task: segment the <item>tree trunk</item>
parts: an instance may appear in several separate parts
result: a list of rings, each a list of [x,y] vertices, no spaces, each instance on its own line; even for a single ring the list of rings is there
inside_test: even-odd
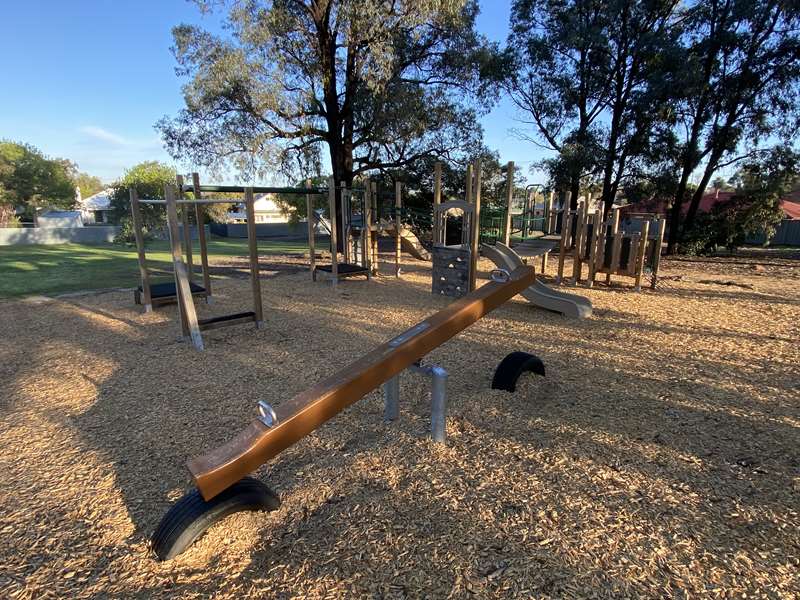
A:
[[[682,239],[684,232],[691,228],[695,219],[701,202],[711,178],[716,170],[719,161],[723,153],[715,149],[712,153],[707,164],[702,178],[692,197],[679,238],[679,242]]]
[[[700,162],[702,157],[707,152],[699,153],[699,143],[701,128],[700,115],[699,111],[704,110],[702,102],[693,123],[691,132],[682,159],[682,171],[680,180],[673,199],[673,205],[670,213],[667,251],[668,255],[674,254],[681,237],[681,210],[691,174]]]
[[[571,194],[569,206],[569,210],[576,210],[578,205],[578,198],[580,194],[580,174],[573,174],[570,180],[570,194]]]
[[[332,173],[336,189],[336,199],[335,203],[336,211],[336,215],[332,217],[332,226],[336,226],[337,248],[337,252],[343,252],[344,248],[343,211],[343,206],[341,190],[341,183],[344,183],[348,188],[352,187],[354,177],[353,170],[352,144],[349,144],[339,139],[329,141],[330,158],[332,167]]]

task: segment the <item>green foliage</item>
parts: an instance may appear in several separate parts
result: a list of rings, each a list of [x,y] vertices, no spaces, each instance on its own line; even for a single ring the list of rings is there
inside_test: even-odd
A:
[[[773,0],[732,0],[727,2],[692,2],[686,12],[685,59],[680,61],[681,77],[676,88],[681,90],[674,103],[679,154],[675,163],[676,185],[668,248],[674,250],[684,230],[689,235],[703,195],[714,174],[723,166],[745,158],[749,153],[740,154],[743,141],[753,145],[768,137],[790,140],[795,137],[800,118],[800,106],[796,101],[800,86],[800,5],[796,2],[781,2]],[[688,180],[699,170],[703,174],[693,194],[687,193]],[[688,198],[690,207],[684,213],[683,206]]]
[[[548,0],[516,0],[512,6],[511,28],[505,52],[503,86],[521,112],[523,122],[533,128],[533,134],[520,133],[559,154],[543,163],[555,188],[570,189],[574,197],[588,187],[601,189],[604,202],[609,208],[620,187],[635,179],[640,171],[659,161],[664,151],[653,147],[668,141],[657,124],[666,118],[668,104],[674,93],[679,14],[678,4],[673,0],[573,0],[564,2]]]
[[[10,223],[15,212],[20,212],[32,220],[35,210],[48,207],[66,209],[73,207],[75,199],[75,192],[73,178],[75,167],[71,162],[63,159],[49,159],[35,148],[29,145],[7,141],[0,141],[0,224]]]
[[[711,254],[720,246],[733,250],[744,243],[747,238],[762,234],[766,235],[767,240],[772,236],[783,215],[780,205],[780,200],[800,178],[800,154],[785,146],[778,146],[763,154],[759,160],[746,163],[739,171],[735,179],[738,183],[735,194],[726,202],[717,204],[710,214],[700,214],[686,234],[680,251],[690,254]]]
[[[102,181],[98,177],[92,176],[86,173],[80,172],[75,175],[73,179],[75,187],[79,189],[82,197],[84,199],[102,191],[105,187]]]
[[[174,185],[176,180],[176,173],[174,168],[156,161],[147,161],[137,165],[126,171],[122,178],[112,185],[111,202],[111,217],[113,221],[119,223],[121,228],[116,240],[121,243],[134,241],[130,202],[130,189],[135,188],[140,198],[165,199],[165,186],[169,184]],[[143,233],[148,236],[152,236],[153,232],[164,227],[166,223],[166,213],[163,205],[140,204],[143,227]]]
[[[478,84],[478,70],[489,60],[484,41],[473,29],[478,8],[475,0],[425,0],[393,4],[380,0],[332,0],[327,3],[281,0],[266,1],[232,2],[227,17],[229,37],[222,37],[186,24],[173,29],[179,73],[190,78],[184,89],[185,109],[174,119],[161,120],[159,126],[171,155],[212,167],[232,163],[250,177],[277,168],[296,181],[319,173],[321,153],[328,150],[335,180],[350,183],[353,177],[377,169],[400,168],[426,156],[454,157],[479,143],[481,133],[475,116],[488,106],[468,103]],[[200,1],[208,9],[219,3]]]

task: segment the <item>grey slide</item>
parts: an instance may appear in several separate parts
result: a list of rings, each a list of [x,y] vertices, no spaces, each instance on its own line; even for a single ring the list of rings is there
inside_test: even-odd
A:
[[[590,299],[577,295],[554,290],[537,280],[522,292],[522,296],[535,306],[559,313],[569,317],[583,319],[592,315],[592,305]],[[482,244],[481,248],[483,255],[490,259],[500,268],[512,271],[518,267],[524,265],[522,258],[512,249],[499,242],[493,246]]]

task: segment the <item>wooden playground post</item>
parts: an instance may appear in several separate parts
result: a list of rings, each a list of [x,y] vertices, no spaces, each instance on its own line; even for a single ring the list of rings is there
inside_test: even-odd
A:
[[[342,242],[343,246],[343,263],[351,263],[350,251],[351,239],[350,231],[351,229],[350,222],[350,213],[351,215],[350,199],[345,182],[341,180],[340,185],[340,193],[342,212],[342,234],[343,238]]]
[[[471,163],[467,165],[466,174],[465,200],[468,205],[472,203],[473,176],[473,166]]]
[[[651,289],[656,289],[657,283],[658,270],[660,265],[661,253],[661,249],[665,233],[666,221],[665,217],[657,219],[658,227],[656,238],[654,242],[655,246],[653,253],[652,275],[651,284]]]
[[[436,162],[434,166],[434,199],[433,197],[434,206],[441,203],[441,192],[442,166],[441,162]]]
[[[611,235],[613,236],[613,240],[611,260],[609,266],[609,271],[606,276],[606,284],[610,285],[611,281],[611,273],[616,270],[620,258],[622,237],[619,230],[619,224],[620,216],[619,209],[614,209],[612,214]]]
[[[510,247],[512,220],[512,213],[511,215],[514,192],[514,171],[515,165],[513,161],[509,161],[507,167],[507,191],[506,214],[504,228],[504,244]]]
[[[441,162],[436,162],[434,166],[434,194],[433,203],[432,226],[432,243],[435,244],[440,243],[439,236],[439,228],[440,230],[439,219],[442,218],[436,207],[441,204],[441,190],[442,166]],[[443,243],[444,239],[440,242]]]
[[[189,283],[192,283],[194,274],[193,269],[192,244],[189,217],[189,206],[184,204],[181,211],[183,234],[183,243],[186,256],[186,263]],[[182,175],[177,175],[176,180],[178,193],[177,197],[181,202],[184,198],[183,186],[184,182]]]
[[[560,237],[559,252],[558,273],[556,279],[556,283],[558,284],[562,283],[565,258],[568,246],[570,245],[572,224],[572,212],[567,207],[569,202],[565,202],[565,206],[562,211],[561,235]],[[569,197],[569,192],[567,192],[567,200]]]
[[[602,218],[602,211],[596,211],[593,218],[593,230],[590,250],[589,263],[589,271],[587,283],[587,287],[591,288],[595,282],[598,264],[602,270],[604,259],[606,225]]]
[[[250,274],[253,297],[256,328],[260,329],[263,325],[263,312],[259,272],[259,260],[256,233],[254,202],[254,195],[252,187],[246,187],[244,191],[246,208],[250,269]]]
[[[363,265],[367,270],[367,278],[371,280],[372,274],[371,247],[372,207],[371,204],[371,182],[367,178],[364,184],[363,200],[362,231],[360,240],[361,242],[361,254]]]
[[[575,236],[574,241],[573,264],[573,273],[572,277],[574,284],[578,284],[582,273],[583,253],[584,243],[586,231],[587,215],[587,205],[585,201],[580,201],[576,217],[577,219]]]
[[[646,258],[650,221],[648,220],[642,220],[641,238],[639,244],[638,253],[636,258],[635,283],[635,291],[641,291],[641,282]],[[632,244],[631,251],[633,250],[633,242]]]
[[[332,287],[336,288],[338,281],[338,262],[337,239],[336,228],[337,230],[336,209],[336,186],[334,177],[332,175],[328,180],[329,209],[331,218],[330,239]]]
[[[204,348],[187,274],[183,259],[179,234],[176,194],[174,186],[167,185],[165,189],[167,219],[174,273],[177,299],[183,334],[191,339],[194,346],[200,351]]]
[[[480,216],[481,194],[481,163],[480,159],[476,159],[473,173],[474,187],[474,205],[470,254],[469,287],[470,292],[476,290],[477,268],[480,239]]]
[[[548,235],[552,234],[555,229],[555,214],[553,211],[553,200],[554,192],[551,191],[548,198],[546,199],[544,204],[543,225],[544,233]]]
[[[310,193],[306,192],[307,225],[308,235],[308,242],[310,254],[310,273],[313,279],[316,267],[315,262],[315,221],[313,209],[312,197]],[[308,190],[311,186],[311,182],[309,178],[304,182]]]
[[[396,233],[395,256],[395,276],[399,278],[400,276],[401,246],[401,227],[402,191],[402,186],[401,182],[397,181],[395,183],[395,223]]]
[[[376,230],[376,235],[371,238],[372,248],[371,247],[372,257],[372,266],[374,274],[378,274],[379,268],[378,239],[378,235]],[[377,182],[371,182],[371,191],[372,213],[376,223],[378,222],[378,205]]]
[[[137,255],[143,294],[143,303],[145,312],[149,312],[153,311],[149,278],[147,267],[142,228],[142,221],[137,191],[132,187],[129,191],[134,232],[137,249]]]
[[[204,209],[203,205],[199,203],[195,205],[195,214],[198,230],[203,278],[204,286],[206,294],[206,302],[209,303],[212,295],[210,275],[208,261],[208,253],[207,242],[204,225]],[[195,172],[192,173],[193,189],[194,199],[199,201],[202,197],[200,189],[199,174]]]

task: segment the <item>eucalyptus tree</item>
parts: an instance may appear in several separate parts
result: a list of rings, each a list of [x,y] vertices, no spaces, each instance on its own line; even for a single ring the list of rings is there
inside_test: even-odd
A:
[[[506,50],[507,57],[504,86],[528,123],[534,126],[534,140],[559,154],[548,163],[552,175],[570,187],[574,205],[584,180],[600,180],[605,211],[609,210],[623,181],[633,173],[642,170],[653,154],[652,142],[664,139],[650,134],[658,129],[666,113],[665,108],[675,90],[672,86],[680,21],[677,0],[516,0],[512,6],[511,29]]]
[[[188,79],[183,88],[185,106],[176,117],[162,119],[158,126],[172,156],[208,166],[234,165],[250,176],[276,168],[300,178],[319,173],[323,151],[327,151],[334,179],[351,185],[355,176],[371,170],[401,168],[426,155],[453,158],[479,144],[482,133],[475,116],[488,102],[472,103],[479,81],[478,72],[488,54],[474,26],[479,7],[474,0],[235,0],[227,2],[200,2],[202,7],[227,10],[225,34],[219,35],[186,24],[173,29],[179,74]]]
[[[671,120],[671,106],[679,93],[681,49],[679,42],[683,16],[679,0],[605,0],[594,4],[604,4],[609,15],[614,15],[607,22],[606,32],[608,59],[604,64],[608,71],[604,79],[609,81],[603,124],[603,134],[600,155],[602,159],[602,198],[605,215],[609,213],[621,185],[635,181],[641,173],[660,163],[660,156],[673,138],[664,132]]]
[[[707,186],[718,170],[740,160],[752,157],[759,141],[772,137],[790,139],[796,134],[800,110],[797,100],[800,80],[800,5],[782,0],[699,0],[691,4],[687,20],[685,73],[681,101],[676,104],[681,153],[677,167],[678,181],[670,215],[668,253],[675,250],[683,232],[691,228]],[[699,172],[700,179],[693,191],[689,191],[690,177]],[[690,204],[684,218],[683,214],[687,196]]]
[[[598,122],[606,106],[610,83],[606,31],[610,16],[603,3],[592,0],[515,0],[512,6],[510,29],[504,54],[503,87],[520,112],[522,122],[533,127],[532,136],[520,131],[523,137],[559,154],[558,160],[551,170],[560,179],[557,183],[569,186],[574,208],[581,186],[581,177],[599,170],[598,154],[600,131]]]

